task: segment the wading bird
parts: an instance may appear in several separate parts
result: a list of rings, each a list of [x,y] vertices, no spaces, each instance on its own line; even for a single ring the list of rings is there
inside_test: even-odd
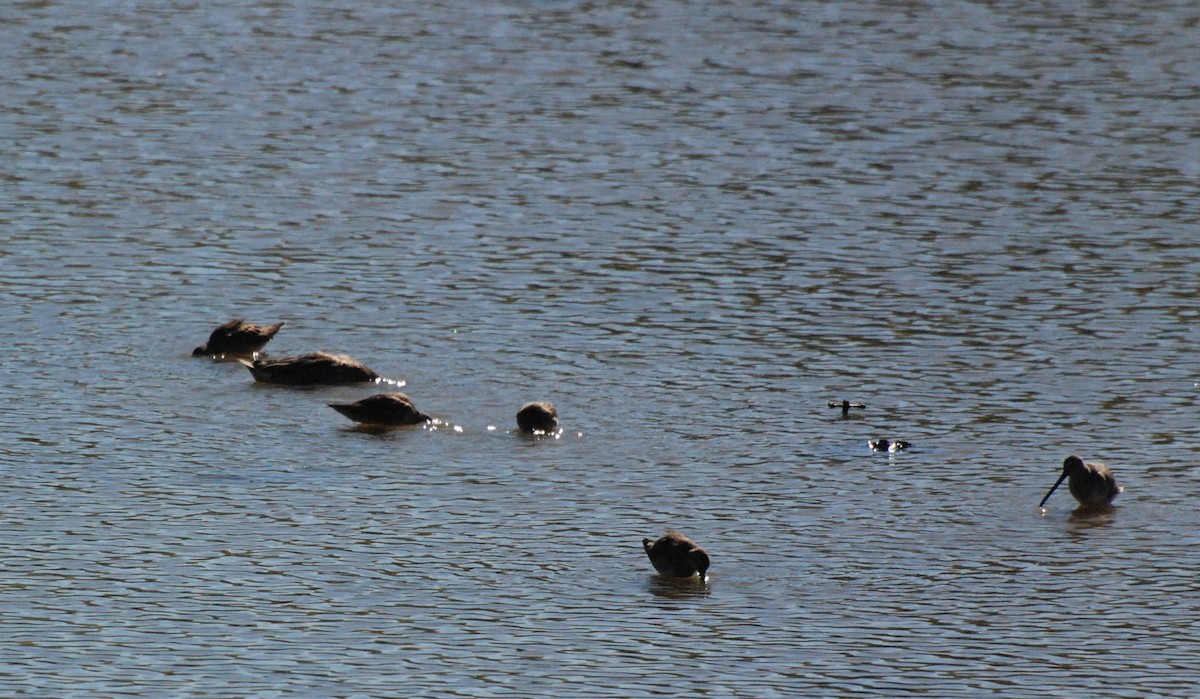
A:
[[[1085,462],[1078,456],[1072,455],[1064,460],[1062,473],[1054,485],[1039,504],[1039,509],[1043,506],[1064,479],[1068,480],[1069,490],[1082,507],[1098,507],[1107,506],[1124,489],[1117,484],[1111,471],[1103,463]]]

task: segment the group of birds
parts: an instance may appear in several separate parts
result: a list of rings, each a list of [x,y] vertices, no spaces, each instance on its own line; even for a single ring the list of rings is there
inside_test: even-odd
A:
[[[285,324],[255,325],[236,318],[219,326],[210,335],[208,342],[195,348],[192,356],[206,356],[221,360],[235,360],[244,365],[258,382],[295,386],[333,385],[387,381],[376,372],[351,356],[320,351],[300,355],[270,359],[257,354]],[[400,392],[378,394],[350,403],[328,403],[330,407],[357,423],[373,427],[390,427],[421,424],[433,420],[430,416],[418,410],[410,397]],[[518,428],[522,433],[543,435],[556,433],[559,418],[555,407],[549,402],[537,401],[524,404],[517,413]]]
[[[879,452],[880,451],[895,452],[909,449],[912,445],[910,442],[902,440],[872,439],[868,441],[868,447],[873,451]],[[846,400],[839,401],[829,401],[827,405],[831,408],[839,408],[843,417],[849,417],[851,409],[864,409],[868,406],[859,402],[853,402]]]
[[[271,359],[258,355],[259,351],[277,334],[284,324],[257,325],[236,319],[222,324],[212,331],[207,342],[195,348],[192,354],[227,361],[238,361],[248,369],[257,382],[297,386],[334,385],[386,381],[379,374],[350,356],[319,351],[301,355]],[[376,394],[352,403],[328,403],[330,407],[354,421],[368,427],[392,427],[421,424],[432,421],[430,416],[418,410],[410,397],[400,392]],[[643,548],[658,574],[673,578],[689,578],[697,576],[704,581],[710,561],[707,552],[688,537],[670,529],[665,535],[655,541],[643,538]],[[533,401],[521,406],[516,415],[518,431],[535,436],[555,435],[559,422],[556,408],[547,401]]]
[[[258,353],[285,324],[255,325],[236,318],[219,326],[210,335],[208,342],[195,348],[192,356],[205,356],[221,360],[235,360],[245,365],[257,382],[299,386],[347,384],[384,381],[380,375],[350,356],[319,351],[301,355],[274,359],[262,357]],[[671,530],[655,541],[642,539],[643,548],[657,572],[665,577],[706,579],[710,561],[707,552],[693,540],[675,530]],[[328,403],[330,407],[357,423],[374,427],[389,427],[422,424],[433,419],[418,410],[410,397],[400,392],[376,394],[352,403]],[[1122,490],[1109,469],[1102,464],[1085,462],[1073,454],[1065,459],[1060,477],[1040,503],[1041,508],[1062,482],[1067,479],[1070,493],[1085,508],[1106,507]],[[556,408],[550,402],[534,401],[522,405],[516,416],[518,431],[537,436],[555,434],[559,423]],[[911,443],[901,440],[872,439],[867,443],[872,450],[894,452],[911,448]],[[852,409],[866,409],[865,404],[844,400],[829,402],[829,408],[839,408],[846,418]]]
[[[1071,455],[1064,460],[1061,475],[1037,507],[1042,508],[1054,492],[1064,480],[1068,480],[1068,489],[1083,509],[1107,508],[1114,498],[1123,491],[1123,487],[1118,485],[1110,469],[1102,463],[1086,462],[1079,456]],[[868,441],[869,448],[873,451],[883,451],[894,452],[908,449],[912,446],[910,442],[899,440],[873,439]],[[845,400],[831,401],[827,402],[830,408],[839,408],[843,417],[849,417],[851,409],[866,409],[866,404]]]

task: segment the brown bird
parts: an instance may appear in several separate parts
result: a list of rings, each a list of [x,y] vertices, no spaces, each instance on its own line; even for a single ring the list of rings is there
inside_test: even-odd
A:
[[[239,359],[250,371],[257,382],[291,385],[346,384],[373,381],[380,378],[378,374],[361,363],[347,355],[322,352],[314,352],[304,355],[266,360],[259,358],[253,360]]]
[[[1082,507],[1096,507],[1108,505],[1124,489],[1117,484],[1111,470],[1101,463],[1085,463],[1079,456],[1071,455],[1064,460],[1062,473],[1054,485],[1039,504],[1040,509],[1064,479],[1068,479],[1069,490]]]
[[[430,416],[418,411],[410,397],[403,393],[396,392],[375,395],[352,403],[329,403],[328,405],[355,422],[371,425],[383,425],[388,426],[411,425],[429,421]]]
[[[558,423],[557,411],[550,402],[531,402],[522,406],[517,413],[517,419],[518,427],[521,432],[528,433],[542,432],[548,434],[552,433],[557,429]]]
[[[674,530],[668,530],[666,535],[653,542],[646,538],[642,541],[644,549],[658,573],[666,577],[685,578],[698,574],[702,580],[706,579],[706,573],[711,561],[706,551],[689,538]]]
[[[241,319],[234,319],[219,326],[211,333],[208,342],[194,349],[193,356],[236,355],[251,355],[267,344],[285,323],[281,322],[273,325],[263,326],[250,324]]]

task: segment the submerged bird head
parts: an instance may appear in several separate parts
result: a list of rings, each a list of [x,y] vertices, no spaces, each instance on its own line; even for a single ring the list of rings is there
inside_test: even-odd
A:
[[[691,563],[696,569],[701,580],[705,580],[707,576],[706,572],[710,565],[710,560],[706,552],[698,548],[694,548],[688,551],[688,558]]]
[[[531,402],[522,406],[517,414],[518,430],[525,433],[535,433],[539,432],[550,434],[556,431],[558,426],[558,418],[556,409],[550,402]]]
[[[207,343],[197,347],[193,351],[192,356],[202,356],[208,354],[207,347]]]

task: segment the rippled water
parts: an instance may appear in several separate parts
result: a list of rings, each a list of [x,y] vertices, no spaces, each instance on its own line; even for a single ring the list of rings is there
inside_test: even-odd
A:
[[[1191,695],[1200,669],[1194,466],[1200,300],[1197,8],[1188,3],[867,3],[521,2],[367,8],[358,3],[31,2],[0,7],[5,116],[0,122],[0,264],[9,408],[1,414],[0,692],[7,696],[1005,696]],[[288,324],[267,349],[275,356],[320,349],[348,352],[395,380],[444,427],[363,434],[324,404],[368,395],[365,386],[300,390],[256,385],[240,366],[190,358],[215,324],[236,317]],[[1071,452],[1108,462],[1127,489],[1109,514],[1079,515],[1064,488],[1041,515],[1035,506]],[[713,555],[707,585],[656,579],[639,542],[671,526],[692,535]],[[561,439],[530,440],[511,433],[516,407],[529,399],[552,399],[564,419]],[[869,437],[902,437],[917,446],[896,455],[870,453]],[[869,404],[845,420],[825,402],[844,397]]]

